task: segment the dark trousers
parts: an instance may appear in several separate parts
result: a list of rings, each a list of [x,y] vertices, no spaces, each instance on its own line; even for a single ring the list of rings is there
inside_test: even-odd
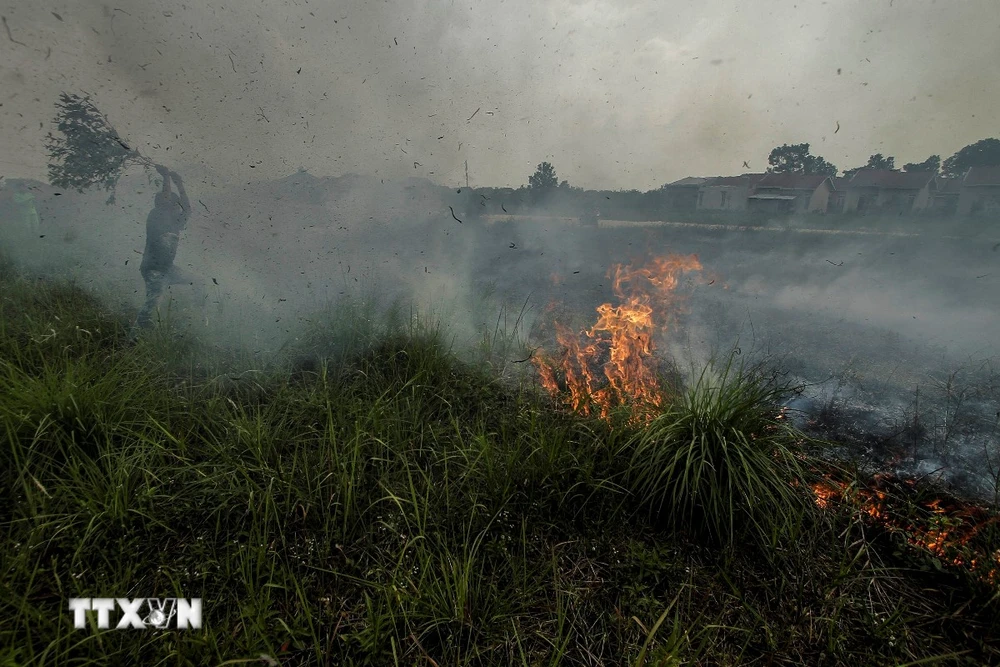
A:
[[[146,298],[135,324],[135,330],[150,328],[153,324],[163,293],[172,285],[190,284],[194,287],[197,299],[201,302],[202,308],[207,297],[203,280],[198,276],[193,275],[180,269],[172,264],[167,270],[147,270],[142,272],[146,290]]]

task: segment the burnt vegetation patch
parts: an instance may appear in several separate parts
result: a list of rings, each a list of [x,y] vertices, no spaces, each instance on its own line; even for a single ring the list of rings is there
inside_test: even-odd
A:
[[[0,428],[3,442],[0,566],[0,661],[16,665],[256,661],[284,664],[592,665],[767,662],[773,664],[987,664],[1000,660],[997,590],[990,563],[1000,549],[996,513],[915,484],[872,477],[811,457],[808,438],[789,425],[781,409],[782,386],[764,373],[721,363],[674,396],[648,424],[612,410],[607,419],[574,415],[539,389],[529,372],[523,380],[498,377],[496,366],[456,349],[440,329],[394,315],[342,308],[287,347],[287,356],[263,366],[241,351],[221,351],[163,329],[129,345],[125,318],[90,299],[61,296],[69,288],[2,274]],[[133,594],[203,598],[205,628],[174,634],[72,631],[66,611],[67,598]]]

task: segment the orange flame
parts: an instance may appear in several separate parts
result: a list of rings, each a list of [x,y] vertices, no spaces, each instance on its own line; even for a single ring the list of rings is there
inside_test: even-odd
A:
[[[923,549],[947,565],[967,568],[978,573],[981,579],[995,585],[1000,575],[1000,551],[987,555],[991,563],[986,566],[972,555],[969,542],[983,527],[1000,520],[1000,515],[987,517],[987,511],[980,507],[936,498],[923,504],[924,509],[930,512],[930,520],[917,522],[894,516],[885,507],[890,495],[877,487],[889,478],[885,475],[876,475],[873,488],[854,489],[849,484],[829,478],[811,485],[817,507],[828,509],[837,501],[848,504],[893,532],[902,533],[910,544]]]
[[[595,408],[605,419],[613,407],[628,404],[637,410],[637,414],[661,404],[662,396],[652,355],[655,348],[654,333],[666,327],[681,272],[702,270],[696,255],[657,257],[641,268],[616,264],[607,273],[620,304],[603,303],[595,309],[599,318],[590,329],[577,333],[559,322],[555,323],[557,342],[566,350],[558,362],[541,355],[533,359],[543,385],[553,396],[562,397],[572,409],[588,414]],[[564,395],[558,378],[561,374],[566,391]]]

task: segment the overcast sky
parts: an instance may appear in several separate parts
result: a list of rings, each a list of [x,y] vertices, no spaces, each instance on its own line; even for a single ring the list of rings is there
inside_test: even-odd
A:
[[[0,39],[0,174],[44,177],[44,142],[59,91],[89,92],[123,135],[154,159],[223,183],[279,177],[303,167],[320,176],[362,171],[386,177],[422,176],[453,185],[462,182],[467,159],[472,185],[521,185],[541,160],[552,161],[560,178],[584,187],[648,189],[687,175],[718,175],[763,170],[769,150],[777,144],[805,142],[841,169],[859,166],[873,151],[896,156],[897,165],[936,153],[945,158],[964,145],[1000,133],[1000,18],[995,0],[858,0],[742,2],[738,0],[407,0],[325,2],[320,0],[110,0],[48,1],[0,0],[7,26]]]

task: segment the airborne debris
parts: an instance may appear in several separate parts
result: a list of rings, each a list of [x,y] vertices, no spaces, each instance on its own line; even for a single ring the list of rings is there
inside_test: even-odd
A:
[[[536,347],[530,351],[529,355],[523,359],[517,360],[512,361],[512,363],[522,363],[526,362],[530,360],[534,357],[535,352],[540,348]]]
[[[467,123],[469,121],[480,111],[481,107],[479,108],[477,108],[475,112],[467,119]]]
[[[52,15],[58,20],[62,22],[64,20],[63,19],[59,14],[55,12],[51,12]]]
[[[827,259],[826,262],[831,264],[831,265],[839,267],[839,266],[843,266],[844,262],[842,261],[838,264],[839,263],[835,263],[830,260]]]
[[[13,38],[10,28],[8,24],[5,16],[0,16],[0,21],[3,25],[10,41],[16,44],[23,46],[27,46],[27,45]]]
[[[451,212],[451,214],[453,218],[454,219],[461,224],[463,224],[463,221],[458,218],[457,217],[452,207],[449,204],[449,208]]]

